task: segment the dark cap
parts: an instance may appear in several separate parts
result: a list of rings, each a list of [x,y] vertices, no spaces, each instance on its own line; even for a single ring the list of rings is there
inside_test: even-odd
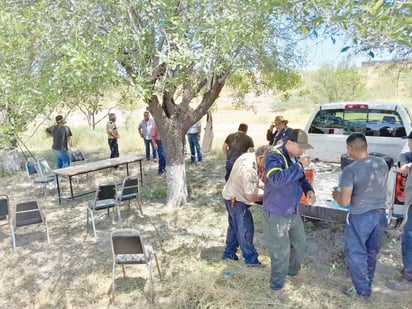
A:
[[[243,123],[242,122],[239,126],[238,131],[241,131],[246,133],[248,129],[248,125]]]
[[[300,129],[293,129],[288,139],[289,140],[293,142],[296,142],[301,148],[306,149],[311,149],[314,147],[308,143],[308,136],[306,132]]]
[[[412,139],[412,131],[409,133],[409,135],[401,137],[404,139]]]
[[[58,123],[62,121],[64,119],[62,115],[59,115],[55,117],[56,123]]]

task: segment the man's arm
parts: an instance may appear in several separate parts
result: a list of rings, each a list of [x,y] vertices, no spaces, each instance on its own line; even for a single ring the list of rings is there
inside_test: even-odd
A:
[[[255,202],[262,202],[263,200],[263,194],[246,194],[246,197],[248,201],[252,203]]]
[[[223,144],[222,149],[226,157],[228,152],[228,146],[229,148],[228,144],[224,143]]]
[[[199,140],[200,140],[201,136],[201,134],[202,128],[201,123],[199,123],[197,135]]]
[[[67,138],[67,142],[69,149],[73,147],[72,138],[72,136],[68,136]]]
[[[351,201],[352,191],[353,193],[353,188],[351,187],[341,187],[340,193],[339,191],[338,193],[337,188],[334,188],[334,190],[332,193],[333,198],[339,205],[344,206],[349,205]]]

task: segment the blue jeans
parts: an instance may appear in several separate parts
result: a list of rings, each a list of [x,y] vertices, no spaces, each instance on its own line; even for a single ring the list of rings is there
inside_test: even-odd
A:
[[[303,260],[306,247],[306,239],[304,227],[301,217],[297,214],[289,217],[278,216],[263,209],[263,224],[264,238],[271,260],[271,267],[270,288],[274,290],[282,289],[287,275],[292,276],[296,276],[301,268],[301,264]]]
[[[402,251],[403,269],[403,276],[406,280],[411,281],[412,281],[412,207],[410,207],[408,211],[408,219],[404,227],[404,232],[402,238],[402,242],[401,247]]]
[[[150,147],[152,148],[152,152],[153,160],[155,160],[157,156],[156,157],[156,152],[153,145],[151,140],[149,139],[144,139],[145,146],[146,158],[146,159],[150,160]]]
[[[57,164],[57,168],[62,168],[70,166],[70,155],[68,151],[62,151],[53,149],[54,154],[55,152]]]
[[[239,246],[246,264],[258,264],[258,254],[253,244],[254,234],[254,228],[253,217],[249,209],[249,206],[237,201],[234,207],[231,207],[231,200],[224,200],[228,215],[228,223],[229,225],[227,230],[226,245],[224,252],[223,257],[233,259]]]
[[[119,151],[118,146],[117,139],[108,139],[108,142],[111,153],[110,158],[115,158],[119,157]]]
[[[196,152],[197,154],[198,162],[202,162],[202,153],[197,133],[193,133],[195,134],[188,134],[188,142],[190,147],[191,157],[191,162],[195,162],[196,160]]]
[[[161,174],[165,172],[166,162],[164,154],[163,146],[161,140],[156,140],[157,147],[158,147],[157,151],[158,157],[158,174]]]
[[[385,209],[381,208],[372,210],[362,214],[349,214],[345,228],[344,237],[346,257],[347,264],[351,278],[358,295],[368,297],[371,295],[372,285],[377,259],[377,255],[380,248],[386,225],[386,218]]]

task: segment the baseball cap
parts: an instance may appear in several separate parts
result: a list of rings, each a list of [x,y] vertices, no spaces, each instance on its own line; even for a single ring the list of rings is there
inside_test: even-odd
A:
[[[409,135],[401,137],[404,139],[412,139],[412,131],[409,133]]]
[[[308,136],[305,131],[304,131],[300,129],[293,129],[288,139],[289,140],[293,142],[296,142],[301,148],[306,149],[313,149],[313,146],[308,143]]]

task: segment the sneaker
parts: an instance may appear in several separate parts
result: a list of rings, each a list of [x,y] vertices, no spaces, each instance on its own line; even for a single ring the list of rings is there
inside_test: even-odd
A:
[[[229,257],[227,256],[223,256],[222,259],[225,260],[231,260],[238,261],[239,259],[239,257],[235,254],[233,254],[233,255]]]
[[[253,264],[246,264],[247,267],[251,267],[264,268],[267,266],[259,261],[257,263]]]
[[[412,282],[408,281],[405,279],[404,279],[400,281],[391,280],[386,283],[386,286],[390,289],[398,291],[406,291],[412,289]]]
[[[282,289],[275,290],[271,288],[269,288],[270,291],[272,295],[273,295],[281,302],[289,302],[290,300],[288,294]]]
[[[342,291],[343,294],[350,297],[354,299],[360,299],[366,302],[370,302],[370,296],[359,295],[354,287],[350,287],[348,288],[344,288]]]
[[[155,158],[154,157],[153,162],[157,162],[157,159]]]

